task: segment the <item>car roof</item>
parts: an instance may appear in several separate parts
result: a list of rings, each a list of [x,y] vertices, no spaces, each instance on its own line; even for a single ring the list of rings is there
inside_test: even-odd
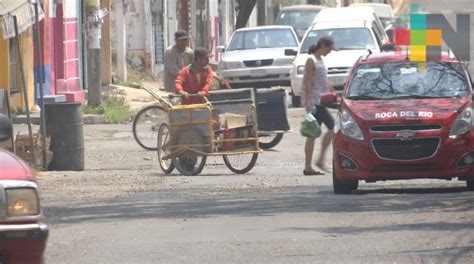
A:
[[[410,52],[400,51],[393,51],[389,52],[384,52],[372,54],[366,59],[362,60],[359,61],[358,64],[373,64],[378,63],[397,62],[406,61],[407,59],[407,54],[409,57]],[[442,52],[441,57],[441,62],[459,62],[459,61],[451,56],[446,52]]]
[[[322,9],[314,19],[312,23],[317,23],[333,21],[362,20],[375,20],[375,13],[372,7],[366,6],[351,6],[353,7],[333,8],[328,8]]]
[[[264,29],[288,29],[293,30],[293,27],[288,25],[268,25],[266,26],[262,26],[250,27],[240,28],[235,31],[235,32],[242,31],[261,30]]]
[[[394,17],[393,9],[392,9],[390,5],[386,4],[378,3],[354,3],[349,6],[351,7],[361,7],[365,6],[373,8],[375,13],[381,17],[386,17],[384,16],[380,16],[382,12],[383,13],[390,13],[390,17]]]
[[[336,28],[358,28],[371,26],[368,24],[363,20],[346,20],[344,21],[331,21],[325,22],[315,23],[311,26],[311,30],[325,29]]]
[[[280,12],[287,11],[303,11],[312,10],[317,11],[326,8],[325,6],[317,5],[291,5],[293,6],[288,6],[280,8]]]

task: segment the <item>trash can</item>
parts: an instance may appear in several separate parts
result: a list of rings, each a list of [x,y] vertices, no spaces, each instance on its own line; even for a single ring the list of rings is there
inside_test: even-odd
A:
[[[47,170],[52,170],[65,171],[69,170],[74,171],[80,171],[84,170],[84,144],[82,107],[80,102],[69,102],[63,103],[45,104],[46,128],[46,133],[51,139],[50,149],[54,154],[52,159]]]

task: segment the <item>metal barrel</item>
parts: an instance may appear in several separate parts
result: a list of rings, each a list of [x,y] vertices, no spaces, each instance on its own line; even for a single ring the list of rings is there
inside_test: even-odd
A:
[[[46,126],[46,134],[51,137],[51,141],[50,150],[54,153],[52,161],[49,165],[48,170],[55,170],[62,171],[67,170],[76,171],[80,171],[84,170],[84,143],[82,107],[80,102],[70,102],[66,103],[45,104]]]

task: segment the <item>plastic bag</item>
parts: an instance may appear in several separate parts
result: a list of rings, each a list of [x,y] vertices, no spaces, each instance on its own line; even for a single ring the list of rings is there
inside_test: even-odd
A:
[[[314,116],[310,113],[306,113],[304,116],[303,120],[301,123],[300,130],[300,134],[305,137],[316,138],[320,137],[321,135],[321,129],[319,124]]]

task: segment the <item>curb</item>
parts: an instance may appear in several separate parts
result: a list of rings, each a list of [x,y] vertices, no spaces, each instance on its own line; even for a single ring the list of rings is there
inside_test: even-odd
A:
[[[105,124],[105,117],[104,115],[84,114],[83,117],[83,124],[87,125],[92,124]],[[15,124],[27,124],[27,116],[25,115],[18,115],[12,117],[12,123]],[[38,115],[33,115],[32,114],[31,119],[32,124],[37,125],[41,124],[40,123],[40,116]]]

